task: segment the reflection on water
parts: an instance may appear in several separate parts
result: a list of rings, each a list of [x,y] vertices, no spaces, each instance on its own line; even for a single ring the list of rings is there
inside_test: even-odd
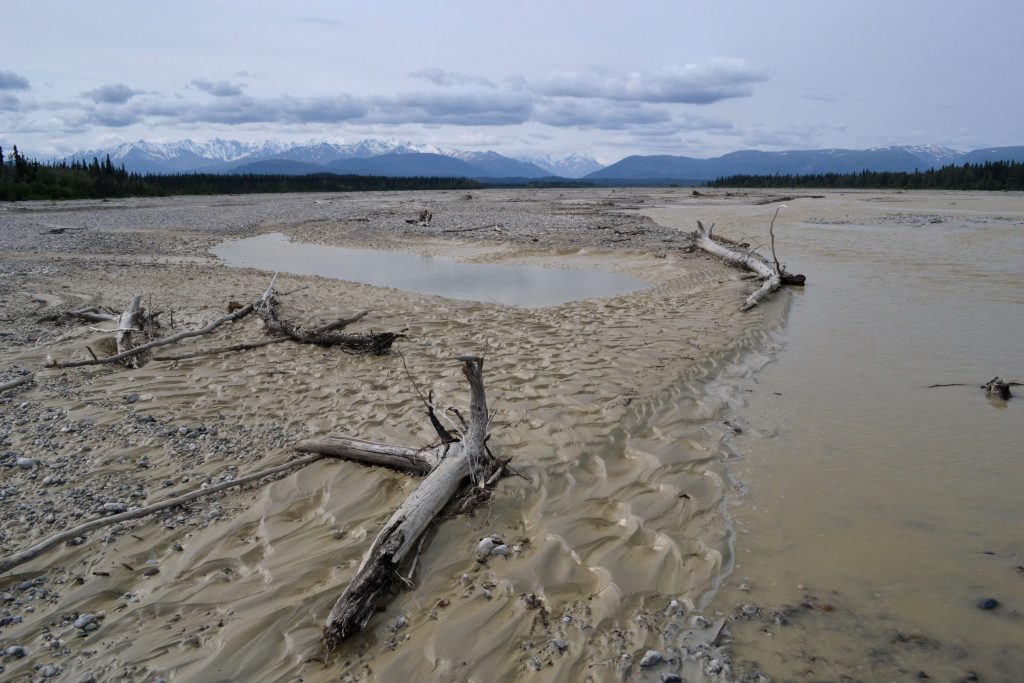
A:
[[[448,258],[393,251],[358,249],[295,243],[279,232],[245,239],[226,242],[213,248],[212,252],[230,266],[257,268],[303,275],[317,275],[457,299],[529,307],[555,306],[576,300],[616,296],[640,290],[647,286],[641,281],[626,274],[590,269],[568,269],[526,265],[484,264],[458,262]]]
[[[1024,667],[1024,507],[1020,493],[1024,490],[1024,397],[1005,402],[987,400],[979,386],[997,374],[1019,380],[1024,374],[1024,215],[1019,196],[922,193],[886,199],[899,205],[879,206],[863,195],[791,204],[779,244],[781,256],[808,277],[808,288],[795,294],[780,353],[749,385],[750,397],[739,411],[744,431],[732,440],[741,457],[733,471],[750,489],[733,509],[737,531],[736,568],[715,603],[721,611],[750,603],[763,608],[759,616],[734,624],[737,659],[753,661],[775,680],[906,680],[920,676],[940,680],[1019,680]],[[764,220],[752,207],[731,207],[716,214],[719,225],[759,239]],[[979,601],[990,596],[1001,603],[994,611],[979,610]],[[673,214],[675,224],[685,224],[688,210]],[[928,389],[928,385],[952,382],[967,386]]]

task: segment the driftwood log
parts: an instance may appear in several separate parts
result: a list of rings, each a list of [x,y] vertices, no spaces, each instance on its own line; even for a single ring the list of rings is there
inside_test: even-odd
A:
[[[238,321],[257,311],[266,325],[266,331],[275,336],[270,339],[156,358],[160,360],[179,360],[212,354],[251,349],[286,341],[290,341],[327,347],[338,347],[353,353],[383,354],[388,352],[395,340],[404,336],[400,333],[383,332],[343,333],[336,331],[364,318],[369,311],[361,311],[351,317],[339,319],[307,330],[296,324],[279,318],[277,312],[277,296],[272,283],[258,301],[244,305],[230,305],[231,312],[198,329],[186,331],[170,336],[136,344],[136,333],[143,329],[148,336],[155,327],[152,322],[152,316],[146,316],[140,306],[141,296],[134,297],[127,310],[117,317],[91,313],[95,310],[68,312],[75,317],[98,315],[104,320],[117,320],[117,353],[107,357],[65,361],[48,360],[46,367],[66,368],[105,364],[123,363],[132,367],[139,367],[150,359],[149,353],[154,349],[174,344],[190,338],[208,335],[227,323]]]
[[[176,507],[226,489],[240,486],[260,479],[304,466],[324,458],[323,454],[313,454],[293,460],[287,463],[184,494],[141,508],[92,520],[57,533],[21,551],[0,559],[0,574],[32,559],[53,547],[93,530],[122,522],[144,517],[169,508]]]
[[[4,383],[0,383],[0,393],[33,382],[34,378],[33,374],[27,374]]]
[[[702,223],[697,221],[698,230],[695,236],[695,245],[704,251],[721,259],[730,265],[754,272],[763,280],[762,286],[748,297],[743,306],[744,311],[751,309],[766,297],[780,287],[782,275],[778,266],[768,263],[754,253],[729,248],[712,239],[711,233],[714,227],[710,229],[705,229]]]
[[[403,337],[402,333],[382,332],[343,333],[334,331],[360,319],[368,313],[364,310],[350,318],[345,318],[311,330],[306,330],[296,324],[280,318],[277,310],[278,304],[272,284],[256,305],[256,310],[264,322],[268,332],[276,337],[286,337],[300,343],[328,347],[337,347],[354,353],[387,354],[396,339]]]
[[[486,448],[488,417],[482,371],[483,359],[476,356],[459,356],[463,372],[470,385],[471,395],[470,421],[461,441],[442,444],[433,449],[418,450],[372,443],[345,437],[334,437],[301,443],[295,447],[300,451],[322,453],[372,464],[380,464],[419,473],[427,472],[425,478],[388,520],[367,551],[353,578],[333,607],[324,625],[324,648],[329,651],[364,627],[388,591],[402,562],[411,556],[424,532],[469,478],[475,486],[483,487],[499,473],[502,464],[490,456]]]
[[[119,330],[118,353],[108,357],[59,362],[55,361],[48,362],[47,366],[57,368],[67,368],[101,364],[110,364],[120,362],[146,352],[152,349],[174,344],[188,338],[210,334],[225,323],[236,321],[254,312],[255,304],[249,304],[228,315],[212,321],[205,326],[196,330],[186,331],[169,337],[161,338],[122,351],[120,336],[123,323],[119,321]]]

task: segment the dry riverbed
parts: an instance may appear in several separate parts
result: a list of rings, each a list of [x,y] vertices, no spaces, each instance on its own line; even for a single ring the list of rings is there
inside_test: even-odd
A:
[[[435,388],[444,402],[465,406],[467,398],[453,355],[486,352],[485,380],[496,415],[492,446],[528,476],[503,480],[488,506],[438,525],[423,550],[412,589],[396,594],[369,626],[325,662],[319,648],[320,625],[380,526],[417,483],[407,475],[345,462],[322,461],[275,480],[216,494],[186,506],[86,534],[0,577],[0,639],[5,679],[118,680],[621,680],[671,680],[676,673],[728,675],[727,658],[707,643],[721,624],[700,610],[733,558],[723,503],[731,485],[725,466],[723,400],[703,393],[704,382],[764,342],[766,331],[780,323],[786,296],[758,312],[737,312],[753,285],[742,274],[686,249],[686,237],[641,215],[651,205],[696,201],[687,189],[287,195],[0,205],[0,382],[34,372],[35,382],[0,395],[0,553],[8,554],[66,527],[285,462],[301,438],[333,432],[421,447],[434,438],[400,356],[352,356],[333,349],[281,344],[248,351],[143,366],[44,369],[44,361],[110,352],[110,324],[39,322],[46,314],[98,304],[120,310],[138,292],[171,334],[222,316],[229,301],[254,301],[268,284],[271,273],[221,266],[208,250],[224,240],[277,231],[307,243],[412,251],[480,262],[597,268],[631,274],[650,286],[623,296],[532,309],[447,299],[329,279],[280,274],[278,289],[304,288],[282,300],[286,315],[312,324],[371,310],[353,329],[405,331],[396,346],[419,386]],[[262,338],[260,321],[249,318],[187,345],[203,348]],[[509,544],[510,555],[477,559],[479,539],[494,534]],[[415,221],[423,208],[434,213],[428,226]]]

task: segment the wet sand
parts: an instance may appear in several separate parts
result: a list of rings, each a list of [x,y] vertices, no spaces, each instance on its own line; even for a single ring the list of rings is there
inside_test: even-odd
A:
[[[486,508],[439,523],[424,547],[414,582],[325,664],[319,650],[320,625],[379,527],[417,483],[406,475],[346,462],[323,461],[285,477],[89,535],[83,544],[55,549],[0,578],[5,599],[0,643],[24,647],[27,657],[5,656],[4,676],[13,681],[43,676],[133,680],[621,680],[658,680],[663,673],[702,665],[686,656],[703,631],[686,634],[732,561],[731,533],[722,504],[730,485],[721,444],[723,399],[705,392],[707,380],[761,345],[782,319],[786,297],[751,315],[737,312],[752,284],[730,268],[680,249],[686,240],[638,213],[651,202],[688,201],[688,190],[610,191],[303,195],[10,205],[2,207],[0,309],[4,332],[0,380],[31,369],[37,383],[2,396],[2,553],[91,517],[107,501],[133,506],[286,461],[296,440],[332,432],[418,447],[434,438],[399,356],[355,357],[331,349],[286,345],[178,362],[153,362],[140,369],[82,368],[63,371],[40,369],[45,357],[85,357],[85,346],[104,349],[111,335],[82,324],[36,323],[47,312],[98,304],[120,307],[136,292],[181,330],[221,316],[227,300],[251,301],[268,285],[270,273],[221,266],[207,251],[223,239],[279,231],[299,241],[452,255],[465,260],[611,269],[643,279],[651,288],[623,296],[534,309],[465,302],[315,277],[279,276],[279,289],[311,286],[286,298],[284,313],[309,322],[330,320],[366,307],[373,312],[354,329],[407,330],[398,346],[419,386],[435,388],[446,403],[467,403],[454,354],[485,351],[489,403],[497,411],[492,446],[529,477],[504,479]],[[247,320],[192,345],[210,347],[262,336],[258,320]],[[517,547],[510,557],[476,562],[477,539],[498,533]],[[639,659],[655,647],[669,660],[641,672]],[[435,212],[430,227],[405,223],[427,205]],[[73,626],[83,613],[96,616],[93,631]],[[13,464],[17,456],[38,461],[28,469]]]

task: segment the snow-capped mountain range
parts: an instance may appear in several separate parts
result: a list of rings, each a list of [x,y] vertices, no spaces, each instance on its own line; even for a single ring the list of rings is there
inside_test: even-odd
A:
[[[603,167],[590,156],[573,154],[563,158],[547,157],[520,160],[489,151],[446,150],[433,146],[393,140],[367,139],[352,143],[342,143],[319,140],[295,143],[285,143],[277,141],[243,142],[215,138],[205,142],[187,140],[159,143],[142,140],[126,143],[107,149],[88,150],[73,154],[73,158],[104,158],[108,153],[114,165],[123,165],[130,171],[145,173],[214,172],[310,173],[318,170],[342,172],[347,165],[339,162],[345,160],[387,157],[400,161],[403,155],[421,154],[445,157],[464,162],[469,166],[442,164],[438,167],[447,171],[473,172],[474,177],[493,178],[516,177],[537,178],[551,176],[580,177]],[[419,158],[416,167],[422,167],[427,158]],[[276,161],[296,162],[292,164],[269,163]]]
[[[466,151],[393,140],[367,139],[352,143],[317,140],[295,143],[275,141],[243,142],[215,138],[205,142],[186,140],[164,143],[137,141],[106,149],[83,151],[72,156],[87,159],[109,155],[113,162],[135,172],[169,173],[192,172],[286,174],[326,173],[401,176],[421,175],[486,179],[535,179],[548,177],[579,178],[604,184],[620,181],[662,182],[679,180],[702,181],[733,175],[844,173],[864,171],[914,171],[954,164],[994,161],[1024,161],[1024,147],[1005,147],[974,150],[966,153],[944,147],[928,145],[878,147],[865,150],[841,149],[794,150],[774,152],[743,150],[708,159],[668,155],[630,156],[605,167],[588,155],[510,157],[491,151]]]

